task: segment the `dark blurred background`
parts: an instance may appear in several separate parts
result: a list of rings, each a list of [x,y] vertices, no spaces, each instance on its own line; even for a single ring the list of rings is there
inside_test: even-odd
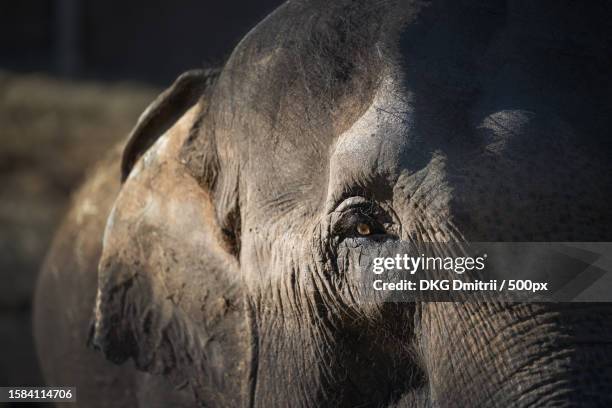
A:
[[[46,72],[70,78],[101,80],[132,80],[160,85],[164,85],[175,78],[178,73],[190,68],[222,62],[245,33],[283,1],[276,0],[225,0],[216,2],[204,0],[154,1],[136,0],[124,1],[68,0],[0,0],[0,67],[18,72]]]
[[[140,113],[158,92],[183,71],[192,68],[221,64],[244,34],[279,4],[279,0],[240,1],[226,0],[215,2],[203,0],[154,1],[136,0],[0,0],[0,386],[23,385],[42,385],[31,336],[31,298],[37,272],[54,231],[61,219],[72,192],[82,179],[87,169],[113,144],[125,136]]]

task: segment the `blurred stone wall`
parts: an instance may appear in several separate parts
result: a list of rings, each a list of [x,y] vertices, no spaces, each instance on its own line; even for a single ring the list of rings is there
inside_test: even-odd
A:
[[[82,179],[85,171],[113,144],[127,134],[141,112],[157,93],[159,89],[127,84],[70,83],[42,76],[19,76],[0,71],[0,385],[39,385],[41,381],[31,336],[31,297],[38,270],[55,229],[61,220],[71,193]]]

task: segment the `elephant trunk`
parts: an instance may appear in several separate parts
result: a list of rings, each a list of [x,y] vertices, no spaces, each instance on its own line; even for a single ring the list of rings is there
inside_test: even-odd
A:
[[[612,406],[612,396],[610,392],[612,359],[612,304],[553,304],[427,303],[421,307],[418,331],[418,344],[424,370],[427,374],[429,394],[435,403],[442,406],[546,406],[557,405]]]

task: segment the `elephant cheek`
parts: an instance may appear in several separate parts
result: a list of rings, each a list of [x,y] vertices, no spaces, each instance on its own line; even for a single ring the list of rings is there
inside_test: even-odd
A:
[[[338,249],[337,262],[337,272],[332,275],[332,280],[341,302],[370,318],[379,317],[385,303],[394,301],[391,297],[391,292],[376,290],[375,280],[394,281],[396,271],[387,271],[384,275],[373,273],[373,260],[378,259],[393,258],[398,253],[410,253],[411,249],[406,243],[395,241],[356,239],[351,239],[344,242]]]

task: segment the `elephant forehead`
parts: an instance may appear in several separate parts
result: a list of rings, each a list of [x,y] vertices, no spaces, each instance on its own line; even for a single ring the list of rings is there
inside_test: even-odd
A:
[[[288,213],[295,209],[302,211],[311,202],[314,209],[323,202],[327,202],[340,191],[345,191],[345,187],[381,177],[390,180],[396,179],[402,170],[411,164],[410,155],[418,150],[412,132],[413,110],[410,92],[402,87],[398,81],[390,70],[381,81],[369,103],[345,131],[339,132],[330,123],[324,128],[310,129],[305,125],[305,131],[298,137],[292,137],[293,132],[287,132],[266,143],[247,143],[250,153],[244,176],[250,181],[246,184],[248,199],[259,209],[264,208]]]
[[[348,181],[368,180],[381,176],[396,179],[405,163],[404,158],[409,150],[414,146],[414,138],[410,131],[412,126],[414,110],[411,104],[411,93],[403,90],[393,78],[387,77],[383,81],[369,107],[361,117],[345,132],[339,136],[331,154],[330,165],[330,178],[332,191],[342,186],[336,184]]]

